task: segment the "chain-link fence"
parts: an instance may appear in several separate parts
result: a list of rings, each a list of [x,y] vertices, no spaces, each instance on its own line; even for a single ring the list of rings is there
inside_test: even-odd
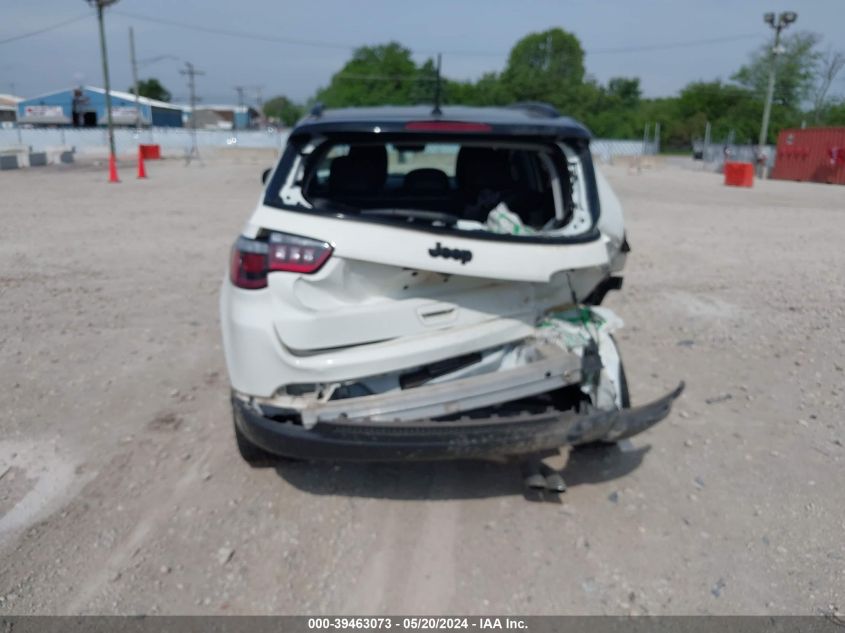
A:
[[[77,128],[0,128],[0,149],[13,147],[28,148],[32,151],[39,152],[51,147],[62,146],[75,148],[76,153],[84,154],[90,151],[100,151],[108,145],[107,131],[102,128],[81,129]],[[283,129],[237,131],[229,130],[196,130],[196,141],[199,148],[245,147],[250,148],[283,148],[288,135],[288,130]],[[188,151],[192,144],[192,130],[184,128],[146,128],[139,131],[128,128],[119,128],[114,130],[116,147],[119,154],[132,154],[139,143],[159,144],[164,150]],[[606,162],[614,156],[655,154],[657,150],[655,143],[630,140],[594,139],[591,144],[594,155]]]
[[[71,147],[81,154],[91,151],[98,151],[108,146],[107,130],[103,128],[0,128],[0,148],[24,147],[36,152],[52,147],[61,146]],[[278,129],[261,130],[196,130],[196,143],[199,148],[228,147],[271,148],[282,148],[288,136],[288,130]],[[165,150],[188,151],[192,145],[192,129],[157,127],[138,130],[130,128],[118,128],[114,130],[116,149],[119,154],[130,154],[136,151],[139,143],[159,144]]]
[[[731,143],[711,143],[707,144],[696,140],[693,144],[693,155],[694,159],[702,161],[708,168],[721,173],[726,161],[753,163],[758,166],[761,156],[765,158],[767,169],[771,169],[774,164],[776,153],[776,146],[769,145],[761,147],[756,145],[743,145]]]

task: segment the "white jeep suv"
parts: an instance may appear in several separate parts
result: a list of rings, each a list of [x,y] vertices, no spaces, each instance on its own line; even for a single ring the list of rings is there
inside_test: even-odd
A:
[[[608,290],[620,288],[627,248],[621,207],[612,190],[593,168],[587,129],[539,104],[527,104],[510,108],[383,108],[315,111],[292,129],[284,153],[268,177],[262,198],[233,247],[229,274],[223,283],[220,305],[225,356],[231,383],[236,438],[243,458],[254,464],[274,456],[305,459],[372,460],[476,458],[530,454],[567,445],[620,439],[644,430],[666,416],[684,384],[657,401],[631,409],[622,362],[611,334],[621,320],[599,305]]]

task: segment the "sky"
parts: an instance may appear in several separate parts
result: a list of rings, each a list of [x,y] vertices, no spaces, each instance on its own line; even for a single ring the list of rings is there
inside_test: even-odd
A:
[[[132,83],[128,31],[133,26],[141,78],[156,77],[173,93],[173,101],[187,102],[187,84],[179,71],[187,60],[206,73],[197,78],[197,92],[204,103],[236,103],[235,86],[245,86],[246,101],[254,103],[260,90],[264,99],[281,94],[301,101],[308,98],[340,69],[356,46],[397,41],[412,50],[418,62],[439,51],[443,53],[443,74],[453,79],[475,79],[486,72],[503,70],[511,46],[526,34],[558,26],[575,34],[583,44],[587,72],[603,83],[615,76],[639,76],[645,97],[669,96],[693,80],[727,79],[748,57],[750,52],[773,37],[761,16],[768,11],[796,10],[800,17],[789,29],[812,31],[823,36],[823,44],[844,50],[845,0],[425,0],[239,0],[121,0],[106,10],[106,32],[113,89],[127,90]],[[0,92],[29,97],[81,84],[103,86],[95,13],[84,0],[0,0]],[[2,41],[76,19],[58,29],[9,42]],[[845,77],[839,77],[833,92],[845,94]],[[211,32],[218,28],[244,33],[238,37]],[[187,29],[153,20],[188,24],[205,31]]]

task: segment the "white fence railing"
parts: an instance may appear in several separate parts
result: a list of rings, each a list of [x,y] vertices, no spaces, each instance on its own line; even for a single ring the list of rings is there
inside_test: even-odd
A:
[[[749,162],[759,164],[761,154],[766,157],[766,165],[770,168],[774,166],[776,155],[776,146],[768,145],[762,147],[755,145],[743,145],[731,143],[726,144],[693,142],[693,151],[696,159],[713,164],[717,171],[721,171],[725,161]]]
[[[592,154],[599,159],[606,162],[615,156],[630,156],[649,155],[657,153],[657,147],[655,143],[649,142],[645,143],[639,140],[594,139],[590,144]]]
[[[82,129],[78,128],[0,128],[0,147],[29,146],[34,151],[42,151],[49,147],[70,146],[81,154],[91,151],[99,151],[108,146],[107,131],[101,128]],[[237,131],[225,130],[196,130],[197,145],[201,148],[222,147],[270,148],[279,149],[283,148],[288,135],[287,129]],[[115,130],[116,148],[119,154],[132,154],[139,143],[151,143],[160,145],[164,150],[188,151],[191,146],[191,130],[184,128],[166,128],[158,127],[143,129],[139,132],[130,128],[119,128]],[[644,143],[638,140],[594,139],[591,144],[593,154],[601,160],[606,161],[615,156],[653,154],[657,149],[653,143]]]
[[[0,148],[15,146],[29,146],[34,151],[40,151],[53,146],[73,146],[79,153],[107,147],[108,139],[106,130],[99,128],[84,129],[80,128],[0,128]],[[185,128],[168,128],[159,127],[143,129],[139,132],[130,128],[115,128],[115,139],[116,149],[119,154],[135,152],[139,143],[159,144],[163,149],[188,151],[192,145],[192,130]],[[282,148],[287,138],[288,130],[249,130],[239,131],[217,130],[196,130],[196,138],[198,147],[217,147]]]

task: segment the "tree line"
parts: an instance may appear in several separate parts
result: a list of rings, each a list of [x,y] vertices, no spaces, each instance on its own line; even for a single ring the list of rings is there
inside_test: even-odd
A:
[[[737,143],[755,143],[758,138],[772,55],[769,43],[755,50],[729,79],[696,80],[683,87],[676,96],[644,99],[638,77],[615,77],[603,84],[586,72],[584,51],[579,38],[559,27],[525,36],[512,47],[504,70],[486,73],[475,81],[460,81],[441,77],[442,103],[480,106],[505,105],[523,101],[542,101],[585,123],[598,138],[641,139],[645,126],[659,123],[662,148],[687,149],[693,140],[702,138],[707,123],[711,124],[711,138],[718,143],[732,137]],[[385,105],[409,105],[433,102],[437,75],[435,60],[428,59],[419,64],[414,61],[410,50],[397,42],[357,48],[340,70],[304,105],[280,94],[264,103],[264,114],[286,126],[292,125],[317,101],[328,108]],[[824,47],[820,35],[798,31],[783,38],[780,53],[774,57],[776,79],[768,142],[774,143],[780,130],[787,127],[845,125],[845,97],[832,95],[840,72],[845,66],[845,53]]]

